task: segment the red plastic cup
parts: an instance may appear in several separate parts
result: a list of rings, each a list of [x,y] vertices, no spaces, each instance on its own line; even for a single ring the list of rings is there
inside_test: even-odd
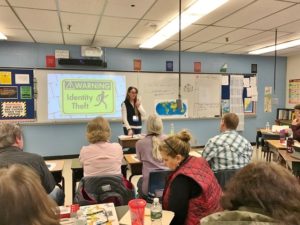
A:
[[[78,211],[80,207],[79,204],[72,204],[70,207],[70,217],[76,217],[77,211]]]
[[[144,214],[146,205],[146,201],[143,199],[132,199],[134,200],[130,200],[128,204],[131,216],[131,224],[134,225],[144,225]]]

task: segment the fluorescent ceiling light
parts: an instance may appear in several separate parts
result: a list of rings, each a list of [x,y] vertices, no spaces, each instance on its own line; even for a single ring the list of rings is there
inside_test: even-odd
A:
[[[208,14],[228,1],[229,0],[197,0],[183,12],[182,11],[181,18],[181,30],[185,29],[187,27],[204,16]],[[143,48],[152,48],[156,46],[161,43],[175,34],[179,32],[179,15],[178,15],[170,22],[154,35],[147,40],[142,44],[138,47]]]
[[[7,40],[7,38],[4,34],[0,32],[0,40]]]
[[[276,50],[280,50],[293,47],[298,46],[300,45],[300,39],[299,39],[292,41],[283,43],[276,46]],[[250,54],[256,55],[263,54],[269,52],[275,51],[275,46],[272,46],[268,47],[252,51],[247,54]]]

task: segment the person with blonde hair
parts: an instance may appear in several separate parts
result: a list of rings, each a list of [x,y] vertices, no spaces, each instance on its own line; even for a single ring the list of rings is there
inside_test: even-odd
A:
[[[87,176],[114,175],[121,175],[121,169],[123,154],[122,148],[119,143],[110,143],[111,129],[108,121],[102,117],[96,117],[88,123],[86,130],[86,138],[90,144],[87,146],[83,146],[80,152],[79,160],[83,166],[84,174],[85,178]]]
[[[138,182],[137,187],[138,185],[138,192],[140,197],[147,199],[148,191],[149,179],[149,175],[151,171],[158,169],[167,169],[162,160],[162,158],[158,148],[160,139],[161,141],[167,136],[162,134],[163,130],[163,123],[160,117],[154,114],[153,114],[148,117],[147,122],[147,133],[146,137],[140,140],[136,144],[136,148],[137,158],[143,163],[142,176]]]
[[[38,174],[29,167],[18,164],[14,164],[8,167],[4,167],[0,169],[0,219],[0,225],[59,225],[59,212],[56,203],[50,198],[49,198],[42,185]]]
[[[275,163],[261,162],[257,162],[249,164],[235,174],[227,185],[226,185],[224,194],[221,199],[221,204],[225,211],[213,214],[206,217],[201,220],[201,225],[216,225],[220,224],[225,225],[252,225],[256,224],[271,225],[300,225],[300,184],[296,177],[289,171],[285,168]]]
[[[207,162],[204,158],[200,157],[189,156],[190,148],[189,142],[191,138],[190,133],[184,130],[176,134],[171,136],[162,141],[159,147],[165,165],[172,170],[165,187],[163,197],[163,209],[173,211],[175,215],[170,225],[199,225],[199,221],[201,218],[213,213],[221,210],[219,201],[222,193],[222,191],[214,175]]]
[[[39,155],[23,151],[24,144],[23,133],[21,129],[17,124],[11,123],[0,123],[0,167],[6,167],[13,164],[21,164],[29,167],[35,170],[40,177],[43,187],[50,197],[54,199],[59,205],[63,205],[65,196],[63,190],[57,186],[53,176],[49,170],[43,158]]]

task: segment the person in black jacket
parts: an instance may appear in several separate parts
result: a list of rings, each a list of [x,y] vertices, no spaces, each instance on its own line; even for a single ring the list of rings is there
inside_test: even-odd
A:
[[[132,136],[134,134],[139,134],[141,133],[142,125],[142,116],[145,116],[145,111],[142,105],[140,100],[137,98],[138,90],[138,89],[132,86],[128,88],[125,100],[122,104],[122,117],[124,134]]]

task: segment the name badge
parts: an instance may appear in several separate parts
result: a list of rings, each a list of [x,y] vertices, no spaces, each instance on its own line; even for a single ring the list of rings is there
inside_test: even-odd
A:
[[[138,116],[134,115],[133,118],[134,123],[135,122],[139,121],[139,120]]]

